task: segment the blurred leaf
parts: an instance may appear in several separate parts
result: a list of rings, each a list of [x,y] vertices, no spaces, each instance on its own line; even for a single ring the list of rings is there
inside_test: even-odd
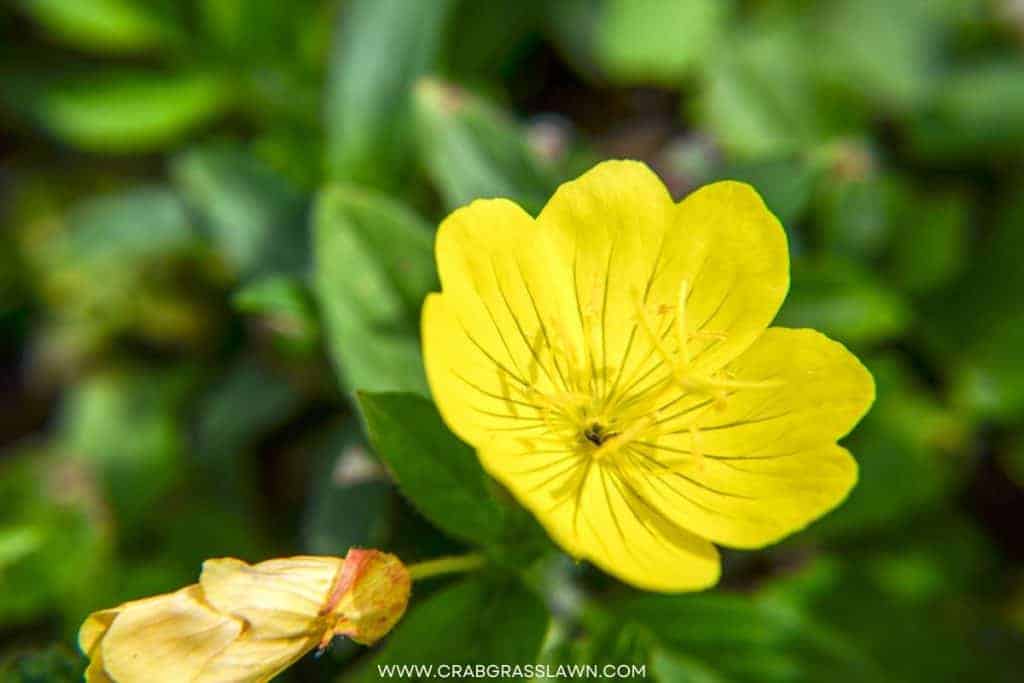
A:
[[[660,0],[605,0],[597,28],[596,45],[597,61],[615,84],[656,83],[670,86],[677,85],[706,59],[721,38],[731,3],[723,0],[689,0],[685,2],[664,2]]]
[[[783,601],[737,595],[710,594],[677,596],[639,595],[610,604],[610,611],[614,618],[646,627],[660,648],[654,651],[655,663],[664,676],[658,680],[690,680],[664,677],[667,668],[674,669],[673,673],[698,670],[706,679],[758,683],[773,681],[855,681],[872,680],[878,675],[872,663],[852,643],[792,605]],[[672,663],[665,659],[674,656]]]
[[[650,672],[653,678],[661,683],[728,683],[728,679],[719,674],[710,666],[691,656],[662,649],[654,649],[650,657]]]
[[[500,2],[479,3],[474,0],[457,0],[456,9],[452,12],[451,25],[446,29],[442,72],[458,79],[484,83],[492,82],[495,75],[506,73],[526,60],[534,43],[539,42],[546,2],[542,0],[520,0],[514,3]]]
[[[233,272],[243,279],[278,272],[296,272],[305,268],[309,262],[308,229],[306,223],[306,203],[303,197],[284,179],[241,147],[228,145],[216,145],[191,150],[176,158],[172,165],[172,173],[184,197],[198,212],[216,247]]]
[[[963,354],[962,364],[955,371],[953,392],[955,404],[963,407],[977,418],[1017,424],[1024,416],[1024,323],[1024,313],[1020,313],[996,326],[985,335],[981,335]]]
[[[407,174],[411,89],[418,78],[430,70],[440,49],[440,40],[453,0],[418,2],[414,0],[349,0],[340,13],[327,85],[327,139],[326,159],[329,178],[335,181],[353,182],[383,188],[398,188]]]
[[[921,302],[922,314],[921,318],[929,334],[929,341],[946,359],[956,359],[968,347],[1020,312],[1019,292],[1024,291],[1024,269],[1020,268],[1019,254],[1024,253],[1024,197],[1019,193],[1019,180],[1009,190],[1009,201],[995,205],[995,224],[991,234],[978,238],[967,256],[968,266],[956,280]]]
[[[403,206],[381,195],[348,187],[335,186],[323,190],[318,198],[315,216],[315,291],[323,315],[328,349],[348,389],[427,391],[418,340],[419,309],[426,293],[437,288],[429,226]]]
[[[327,33],[324,8],[332,5],[318,0],[294,0],[288,3],[270,2],[263,0],[196,0],[196,10],[204,41],[216,46],[219,55],[232,61],[254,63],[266,68],[292,67],[294,62],[304,63],[314,56],[321,62],[324,56],[317,47],[305,43],[314,35]]]
[[[876,175],[866,177],[856,177],[823,184],[820,211],[820,222],[824,239],[824,246],[830,254],[836,254],[864,261],[876,255],[886,247],[894,226],[890,216],[895,195],[903,189],[889,178]]]
[[[787,327],[810,327],[821,331],[842,342],[855,345],[876,343],[902,334],[910,323],[911,314],[903,300],[894,292],[887,289],[868,272],[862,270],[851,261],[827,259],[808,262],[798,261],[793,264],[791,289],[775,323]]]
[[[471,543],[493,545],[501,539],[506,513],[489,492],[486,477],[472,448],[461,442],[447,430],[433,405],[424,398],[409,394],[374,394],[361,392],[357,397],[370,440],[375,450],[393,472],[403,493],[437,526],[452,536]]]
[[[1024,411],[1024,366],[1020,359],[1020,346],[1024,332],[1024,317],[1021,313],[1019,292],[1024,290],[1024,269],[1020,268],[1019,256],[1024,250],[1024,203],[1017,194],[1012,194],[1009,203],[997,206],[995,231],[969,255],[968,266],[959,277],[921,302],[921,318],[926,341],[941,369],[951,382],[956,404],[977,418],[1013,423]]]
[[[118,334],[159,343],[190,343],[199,340],[210,328],[214,306],[208,292],[216,277],[204,269],[202,242],[188,221],[182,202],[166,188],[141,186],[77,203],[67,214],[66,228],[29,253],[36,271],[41,296],[56,315],[58,328],[72,346],[63,350],[69,356],[85,355]]]
[[[51,33],[70,44],[88,49],[95,49],[106,52],[127,52],[157,48],[179,37],[179,28],[173,21],[178,18],[169,11],[170,5],[149,0],[16,0],[22,9]]]
[[[821,106],[811,72],[812,65],[803,48],[806,37],[794,22],[765,25],[755,24],[740,31],[724,44],[708,67],[705,86],[697,101],[697,118],[704,128],[715,134],[717,142],[740,158],[782,156],[813,147],[846,129],[839,124],[850,114]]]
[[[892,277],[903,289],[915,293],[925,293],[950,281],[962,270],[968,253],[969,221],[969,208],[964,196],[948,193],[935,195],[915,193],[900,200],[894,208],[892,246],[887,258]]]
[[[385,470],[371,454],[355,421],[350,420],[331,434],[319,459],[317,474],[311,478],[312,487],[303,524],[304,549],[310,553],[343,556],[350,547],[381,547],[386,543],[392,520],[392,485]]]
[[[307,285],[297,278],[284,275],[272,275],[255,281],[235,293],[233,300],[236,309],[244,313],[260,316],[264,323],[288,349],[300,354],[309,354],[316,350],[320,341],[320,325],[312,293]]]
[[[112,371],[90,377],[76,385],[65,400],[62,411],[61,440],[71,454],[93,467],[101,476],[122,525],[130,526],[141,523],[157,501],[181,480],[186,442],[182,411],[184,402],[193,384],[192,373],[180,368],[160,371]]]
[[[0,657],[0,679],[6,683],[77,683],[82,680],[85,663],[82,657],[65,646],[55,644],[40,650],[31,651]]]
[[[553,172],[543,166],[527,144],[523,130],[513,119],[484,100],[455,86],[431,79],[424,79],[417,84],[415,95],[417,122],[417,140],[422,162],[449,209],[457,208],[479,198],[505,197],[514,200],[530,212],[536,212],[545,204],[558,182]]]
[[[195,249],[198,243],[197,237],[189,222],[183,205],[175,193],[162,186],[139,186],[120,192],[97,196],[75,205],[67,216],[68,230],[56,246],[68,261],[79,261],[110,267],[125,261],[142,261],[149,258],[158,258],[170,253]]]
[[[281,377],[254,360],[242,358],[226,371],[198,402],[195,443],[196,457],[203,474],[202,479],[223,506],[251,513],[253,505],[251,498],[256,483],[250,449],[271,431],[282,426],[302,408],[303,398]]]
[[[992,158],[1019,157],[1019,150],[1024,141],[1024,65],[1018,60],[1007,59],[977,66],[961,67],[941,82],[922,115],[914,120],[910,129],[912,147],[916,155],[927,160],[952,160],[987,161]]]
[[[466,580],[431,596],[425,602],[415,605],[403,619],[383,647],[361,670],[358,680],[375,681],[380,679],[379,667],[388,664],[408,664],[521,665],[535,662],[549,618],[542,601],[518,582],[492,577],[480,577]],[[408,680],[421,680],[411,676]]]
[[[137,71],[92,72],[56,79],[19,77],[8,80],[0,88],[0,96],[16,109],[23,112],[59,140],[88,151],[124,154],[160,150],[176,144],[197,128],[222,114],[232,106],[234,95],[231,80],[215,74],[200,72],[165,73]]]
[[[873,100],[889,108],[906,109],[918,103],[929,90],[936,74],[944,33],[942,3],[926,0],[912,0],[895,3],[884,0],[840,0],[816,6],[817,14],[810,30],[819,48],[814,51],[814,63],[821,77],[836,89]]]
[[[984,535],[966,521],[942,516],[934,520],[916,519],[910,525],[889,527],[891,533],[871,545],[849,548],[833,559],[821,559],[761,590],[768,599],[781,599],[824,621],[860,645],[886,674],[863,679],[903,683],[926,680],[938,683],[1010,683],[1017,680],[1024,657],[1024,637],[1010,633],[1005,620],[996,611],[1005,604],[1005,589],[996,582],[997,556]],[[884,629],[878,620],[884,616]]]
[[[106,564],[109,550],[109,520],[104,513],[101,500],[87,470],[74,461],[44,454],[26,453],[6,454],[0,462],[0,589],[0,625],[22,623],[48,612],[69,616],[76,594],[91,590]]]

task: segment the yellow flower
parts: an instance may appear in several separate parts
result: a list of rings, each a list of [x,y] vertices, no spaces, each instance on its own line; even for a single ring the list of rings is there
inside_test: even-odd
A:
[[[874,400],[872,376],[846,348],[814,331],[769,327],[789,287],[786,234],[752,187],[736,182],[714,182],[675,204],[661,182],[644,164],[610,160],[560,187],[535,220],[510,200],[479,200],[452,213],[440,227],[435,248],[443,291],[427,297],[422,320],[425,363],[432,393],[449,428],[476,449],[483,466],[533,512],[562,548],[641,588],[663,591],[695,590],[716,584],[721,569],[715,544],[739,548],[759,548],[796,531],[840,503],[857,479],[856,462],[835,442],[852,428]]]
[[[267,681],[318,645],[324,649],[337,634],[368,645],[384,636],[403,615],[411,588],[408,570],[395,556],[373,550],[351,549],[345,558],[304,556],[270,560],[252,565],[230,557],[205,561],[199,583],[171,593],[135,601],[91,614],[79,630],[79,646],[91,659],[85,678],[91,683],[113,681],[117,683],[191,681],[196,683]]]

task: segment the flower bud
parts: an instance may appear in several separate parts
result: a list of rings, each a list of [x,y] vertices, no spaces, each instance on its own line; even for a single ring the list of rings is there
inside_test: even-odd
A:
[[[343,565],[338,584],[334,592],[339,598],[335,606],[328,605],[328,609],[339,616],[331,635],[342,635],[364,645],[371,645],[387,634],[404,614],[411,590],[411,579],[408,571],[399,559],[393,555],[373,550],[350,549]]]
[[[403,614],[410,595],[410,574],[396,556],[372,550],[352,549],[346,558],[305,556],[274,559],[251,565],[231,557],[205,561],[199,582],[175,592],[131,602],[90,614],[79,631],[79,645],[91,660],[85,676],[90,683],[146,681],[156,683],[176,681],[266,681],[287,668],[315,646],[326,647],[335,635],[344,635],[361,644],[373,644],[391,630]]]

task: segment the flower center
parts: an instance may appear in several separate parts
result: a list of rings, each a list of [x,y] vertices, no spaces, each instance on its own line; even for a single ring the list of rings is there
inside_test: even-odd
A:
[[[597,422],[593,422],[582,431],[582,438],[596,446],[600,446],[609,438],[613,435],[606,432],[604,426]]]

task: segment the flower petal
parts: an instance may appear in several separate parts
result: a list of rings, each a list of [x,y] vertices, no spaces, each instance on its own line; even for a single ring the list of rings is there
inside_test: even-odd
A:
[[[710,372],[720,368],[740,354],[768,327],[785,298],[789,285],[789,266],[787,240],[782,226],[752,187],[740,182],[724,181],[707,185],[690,194],[679,204],[667,248],[683,260],[677,270],[678,281],[687,280],[689,293],[686,303],[687,330],[690,334],[689,350],[694,367],[698,372]]]
[[[634,443],[628,454],[629,462],[641,483],[645,499],[683,527],[713,541],[733,547],[761,547],[799,529],[839,504],[857,480],[857,465],[848,452],[833,443],[849,431],[870,406],[874,396],[873,380],[867,370],[846,348],[814,331],[771,328],[728,368],[738,380],[767,383],[760,387],[734,390],[721,411],[709,403],[663,426],[665,431],[655,439]]]
[[[440,227],[435,245],[443,293],[429,296],[424,307],[422,325],[425,364],[432,392],[442,416],[457,435],[477,447],[520,424],[506,416],[521,413],[537,418],[540,412],[528,394],[534,390],[550,394],[566,392],[566,364],[561,350],[572,346],[564,322],[571,311],[565,270],[554,263],[549,241],[540,234],[533,219],[515,204],[506,200],[479,200],[451,214]]]
[[[712,544],[680,527],[655,510],[639,496],[633,483],[612,468],[594,463],[572,453],[504,452],[494,449],[480,451],[481,460],[488,471],[511,490],[518,500],[534,513],[557,543],[578,559],[588,559],[606,571],[635,586],[652,591],[675,592],[698,590],[716,584],[720,571],[719,556]]]
[[[194,683],[221,683],[225,681],[268,681],[295,662],[318,644],[317,637],[303,637],[276,639],[263,639],[250,632],[235,640],[206,664],[201,673],[194,679]]]
[[[561,185],[536,219],[543,235],[554,241],[559,265],[565,272],[573,314],[566,319],[594,378],[587,390],[596,396],[621,390],[652,363],[660,362],[637,322],[640,309],[654,311],[676,305],[684,254],[676,253],[670,232],[678,210],[662,181],[644,164],[634,161],[614,160],[600,163],[576,179]],[[668,322],[660,318],[650,326],[663,327]]]
[[[202,601],[202,591],[196,584],[176,592],[145,601],[124,610],[117,616],[101,642],[103,666],[111,678],[118,681],[148,681],[154,683],[171,683],[195,678],[215,655],[223,650],[242,632],[243,626],[240,620],[221,614]]]
[[[246,620],[260,638],[286,638],[321,633],[327,622],[320,616],[343,561],[335,557],[299,556],[270,560],[251,565],[233,558],[223,558],[204,561],[200,582],[205,598],[217,610]]]

